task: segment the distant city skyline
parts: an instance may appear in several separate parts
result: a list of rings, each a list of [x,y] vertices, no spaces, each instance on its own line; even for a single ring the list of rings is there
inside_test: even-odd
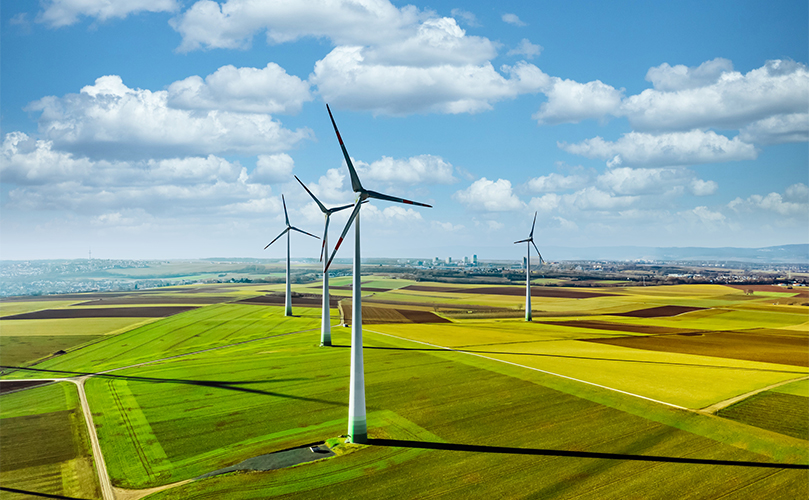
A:
[[[365,188],[432,204],[430,211],[372,202],[362,209],[362,224],[376,237],[363,243],[364,257],[464,257],[521,260],[525,250],[515,244],[538,211],[535,239],[545,258],[545,247],[765,247],[809,242],[809,27],[806,1],[637,3],[633,2],[390,2],[386,0],[281,2],[144,0],[136,3],[105,0],[28,0],[4,4],[0,16],[0,128],[4,140],[0,165],[0,259],[95,258],[108,259],[281,258],[285,249],[262,246],[284,228],[281,194],[299,228],[320,235],[323,214],[292,176],[297,175],[327,207],[353,202],[348,173],[326,112],[328,102]],[[318,258],[321,245],[301,235],[293,258]],[[334,242],[348,215],[345,210],[333,216],[330,241]],[[353,246],[348,237],[336,258],[350,258]]]

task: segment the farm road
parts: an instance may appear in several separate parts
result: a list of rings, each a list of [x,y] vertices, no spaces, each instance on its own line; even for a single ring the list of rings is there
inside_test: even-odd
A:
[[[318,330],[320,327],[268,336],[187,353],[158,359],[83,375],[77,377],[25,379],[26,381],[61,382],[70,382],[76,384],[79,394],[82,408],[96,463],[103,500],[133,500],[157,491],[185,483],[185,481],[146,490],[126,490],[113,487],[105,463],[90,409],[86,396],[84,385],[87,379],[96,375],[101,375],[120,370],[133,368],[217,350],[225,349],[267,339],[286,336]],[[18,368],[16,367],[1,367],[5,368]]]
[[[96,467],[102,492],[102,496],[104,500],[115,500],[115,497],[105,463],[90,409],[86,396],[84,387],[84,383],[90,375],[67,378],[56,378],[26,379],[33,381],[39,381],[68,382],[76,384],[84,417],[91,443],[94,458],[96,462]]]

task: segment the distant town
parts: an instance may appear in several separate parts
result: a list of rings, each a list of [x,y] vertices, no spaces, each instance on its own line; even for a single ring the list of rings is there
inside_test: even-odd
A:
[[[155,261],[100,259],[78,259],[74,260],[0,261],[0,297],[53,295],[105,291],[127,291],[197,283],[237,282],[246,283],[275,283],[283,281],[283,259],[218,259]],[[547,286],[613,286],[697,283],[712,284],[771,284],[785,286],[806,286],[809,278],[809,263],[758,263],[731,261],[683,261],[637,260],[630,261],[582,260],[540,262],[536,257],[531,261],[532,279]],[[450,256],[427,259],[391,259],[373,258],[363,259],[363,273],[378,274],[414,280],[498,284],[524,284],[526,260],[480,260],[475,254],[458,258]],[[292,275],[293,282],[304,283],[320,279],[322,264],[316,259],[298,259],[293,262]],[[351,259],[335,259],[330,276],[351,275]]]

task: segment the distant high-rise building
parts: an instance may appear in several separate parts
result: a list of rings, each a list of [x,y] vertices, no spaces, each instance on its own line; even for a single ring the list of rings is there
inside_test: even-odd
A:
[[[469,263],[469,257],[465,256],[463,258],[463,263],[464,265],[468,265]]]
[[[472,264],[473,266],[477,266],[478,264],[478,259],[476,254],[475,253],[472,257]]]
[[[523,257],[523,266],[524,268],[527,267],[527,258],[525,257]]]
[[[446,264],[450,264],[452,263],[452,259],[451,257],[447,257],[445,261]]]

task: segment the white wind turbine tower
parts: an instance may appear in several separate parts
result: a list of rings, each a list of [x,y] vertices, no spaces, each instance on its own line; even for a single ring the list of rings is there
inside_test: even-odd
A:
[[[526,242],[527,246],[526,275],[526,315],[525,317],[526,321],[532,321],[531,306],[531,287],[530,282],[531,278],[530,263],[530,248],[533,243],[540,260],[540,266],[543,261],[541,254],[535,244],[533,239],[533,235],[537,213],[535,212],[532,228],[528,238],[514,242],[516,244]]]
[[[348,434],[350,442],[359,443],[367,443],[367,431],[362,341],[361,282],[360,221],[359,212],[363,203],[370,198],[421,206],[432,208],[431,205],[412,201],[383,194],[363,188],[332,116],[330,109],[327,104],[327,109],[345,159],[349,172],[353,191],[358,194],[352,212],[325,268],[327,271],[352,222],[354,222],[355,236],[355,249],[353,269],[352,300],[352,332]]]
[[[286,233],[287,235],[287,245],[286,268],[286,284],[285,307],[285,316],[292,316],[291,292],[290,269],[290,233],[292,229],[299,232],[320,239],[316,236],[290,225],[287,211],[283,194],[282,195],[282,200],[284,211],[286,225],[286,229],[273,240],[264,247],[265,250],[273,243]]]
[[[329,277],[326,265],[328,264],[324,258],[324,253],[328,246],[328,232],[330,217],[331,214],[353,206],[354,205],[350,204],[338,207],[327,209],[296,175],[295,177],[298,181],[312,198],[325,216],[325,226],[320,259],[323,263],[323,277],[322,310],[321,345],[326,346],[331,346],[330,310],[329,303]]]

